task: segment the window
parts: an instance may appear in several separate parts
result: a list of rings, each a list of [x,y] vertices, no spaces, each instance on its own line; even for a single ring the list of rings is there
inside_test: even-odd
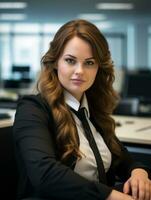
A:
[[[14,65],[18,65],[23,66],[27,65],[31,66],[31,72],[33,72],[33,74],[37,73],[37,72],[40,68],[40,36],[38,35],[18,35],[18,34],[14,36],[12,42],[13,49],[12,64]]]
[[[35,78],[40,68],[40,62],[41,58],[46,51],[48,50],[50,41],[53,39],[54,34],[61,25],[62,24],[20,24],[16,23],[18,24],[0,24],[0,78],[7,79],[11,77],[11,69],[13,65],[20,66],[31,66],[31,70],[33,77],[34,78]]]
[[[1,77],[6,78],[8,78],[10,75],[10,70],[9,66],[11,65],[11,59],[12,57],[10,51],[10,43],[11,39],[9,34],[0,34],[0,65]]]
[[[111,53],[112,59],[114,63],[117,68],[123,68],[121,67],[126,66],[126,57],[127,59],[126,52],[126,37],[124,35],[120,34],[112,34],[108,35],[107,33],[106,37],[107,35],[107,40],[109,44],[109,46]]]

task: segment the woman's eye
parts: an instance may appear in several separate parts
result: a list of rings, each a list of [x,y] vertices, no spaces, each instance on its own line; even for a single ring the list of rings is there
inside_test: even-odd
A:
[[[86,65],[94,65],[94,61],[86,61]]]
[[[75,60],[70,58],[66,58],[65,61],[69,64],[75,64]]]

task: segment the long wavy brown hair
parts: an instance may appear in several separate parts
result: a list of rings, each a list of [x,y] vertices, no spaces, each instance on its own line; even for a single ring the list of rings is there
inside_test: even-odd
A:
[[[41,94],[46,100],[50,106],[52,110],[53,115],[56,122],[58,133],[56,140],[57,145],[60,155],[61,160],[65,161],[72,155],[78,158],[81,158],[81,153],[79,150],[77,131],[72,115],[68,107],[65,102],[63,88],[60,83],[58,79],[56,68],[58,60],[62,54],[64,49],[66,45],[69,40],[76,36],[82,39],[90,44],[92,48],[93,55],[97,62],[99,66],[98,72],[95,80],[92,86],[86,91],[90,112],[91,115],[96,124],[102,131],[103,136],[106,141],[110,147],[111,151],[118,155],[119,153],[119,147],[116,141],[114,136],[115,128],[115,123],[111,116],[112,112],[115,107],[118,97],[112,86],[114,81],[114,66],[111,57],[108,44],[105,38],[98,28],[93,24],[85,20],[79,20],[81,19],[71,21],[63,25],[57,32],[52,41],[48,50],[41,60],[42,66],[40,77],[37,84],[38,90]]]

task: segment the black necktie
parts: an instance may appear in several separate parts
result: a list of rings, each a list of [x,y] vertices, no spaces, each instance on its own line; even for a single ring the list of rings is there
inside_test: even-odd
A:
[[[99,181],[103,183],[106,183],[106,177],[104,168],[102,159],[99,151],[95,141],[91,130],[88,122],[86,118],[85,112],[85,108],[82,108],[77,111],[75,111],[75,110],[71,108],[71,109],[76,115],[82,123],[83,128],[85,132],[86,137],[93,152],[96,160],[98,171],[98,173]]]

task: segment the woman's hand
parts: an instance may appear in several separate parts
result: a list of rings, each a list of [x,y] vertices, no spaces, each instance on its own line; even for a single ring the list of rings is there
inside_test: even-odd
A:
[[[133,199],[140,200],[151,200],[151,180],[149,180],[148,175],[148,174],[144,169],[138,168],[133,170],[132,169],[131,177],[126,181],[124,185],[123,192],[126,194],[131,194],[133,198]]]

